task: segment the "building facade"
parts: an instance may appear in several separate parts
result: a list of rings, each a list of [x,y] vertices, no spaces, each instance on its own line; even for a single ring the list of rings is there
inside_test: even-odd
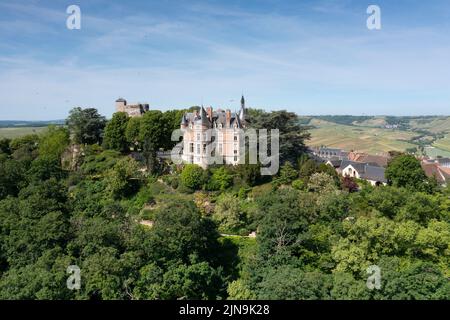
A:
[[[149,110],[149,104],[143,104],[139,103],[133,104],[127,104],[126,100],[122,98],[120,98],[115,101],[116,106],[116,112],[124,112],[128,114],[128,116],[133,117],[137,117],[141,116],[146,112]]]
[[[182,117],[180,127],[183,132],[183,147],[182,160],[186,163],[197,164],[205,169],[211,162],[211,157],[221,158],[225,164],[237,165],[240,159],[240,147],[242,143],[240,133],[241,129],[245,129],[247,125],[245,102],[244,95],[241,99],[240,112],[231,112],[229,109],[225,110],[218,109],[215,111],[210,107],[205,108],[202,106],[199,111],[185,113]],[[213,141],[215,146],[211,148]]]

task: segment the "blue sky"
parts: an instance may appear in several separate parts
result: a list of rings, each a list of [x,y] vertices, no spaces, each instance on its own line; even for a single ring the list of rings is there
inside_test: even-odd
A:
[[[317,0],[175,1],[166,0],[132,1],[91,0],[86,1],[0,1],[0,119],[43,120],[65,118],[72,106],[95,107],[108,118],[114,111],[114,100],[124,96],[129,102],[148,102],[151,108],[164,110],[202,104],[236,109],[243,91],[249,106],[270,110],[287,109],[302,114],[390,114],[395,115],[450,114],[450,2],[446,0],[412,1]],[[382,15],[382,30],[371,31],[366,28],[367,8],[371,4],[380,5]],[[67,30],[66,25],[66,9],[71,3],[81,7],[81,30]]]

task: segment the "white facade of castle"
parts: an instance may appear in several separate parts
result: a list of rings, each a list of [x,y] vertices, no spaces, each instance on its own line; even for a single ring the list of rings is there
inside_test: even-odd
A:
[[[223,163],[235,165],[239,163],[240,157],[240,147],[242,142],[239,132],[247,126],[246,115],[245,100],[242,95],[241,102],[241,107],[239,113],[219,109],[215,111],[211,107],[205,108],[201,107],[200,111],[183,114],[180,126],[183,131],[183,149],[182,158],[183,162],[188,163],[196,164],[204,168],[211,164],[211,155],[223,159]],[[211,152],[210,148],[212,139],[215,143],[215,149]]]

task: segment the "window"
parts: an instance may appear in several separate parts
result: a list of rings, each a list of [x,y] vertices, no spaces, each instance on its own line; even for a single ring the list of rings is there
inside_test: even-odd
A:
[[[206,154],[206,144],[203,144],[203,154]]]
[[[234,135],[234,141],[238,141],[238,139],[237,135]]]
[[[194,144],[192,143],[190,143],[190,153],[193,153],[194,151]]]
[[[234,154],[236,155],[237,154],[237,150],[234,150]]]
[[[200,144],[197,144],[197,154],[200,154]]]
[[[234,156],[234,161],[237,162],[237,156]]]
[[[197,141],[200,141],[200,133],[197,133]]]
[[[194,162],[194,157],[192,156],[190,156],[190,163],[193,164]]]

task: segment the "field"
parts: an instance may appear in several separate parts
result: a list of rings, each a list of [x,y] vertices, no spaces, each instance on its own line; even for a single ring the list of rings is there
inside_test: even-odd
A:
[[[445,138],[437,140],[433,145],[435,147],[449,152],[450,154],[450,134],[445,137]]]
[[[302,117],[302,123],[310,126],[311,140],[306,143],[310,146],[323,146],[341,148],[348,151],[352,150],[374,154],[385,153],[389,151],[404,151],[415,148],[421,150],[425,150],[426,154],[433,157],[442,156],[450,156],[450,117],[445,116],[403,117],[375,116],[356,117],[352,116],[312,116],[308,117]]]
[[[10,138],[10,139],[19,137],[24,135],[31,134],[35,133],[38,134],[44,131],[47,127],[7,127],[3,128],[0,128],[0,138]]]
[[[345,125],[314,119],[309,123],[317,128],[310,130],[311,136],[311,140],[306,143],[311,146],[322,146],[341,148],[350,151],[352,150],[374,154],[386,153],[393,150],[398,151],[404,151],[408,148],[412,148],[416,146],[408,141],[416,135],[416,133],[397,130],[369,127]]]

